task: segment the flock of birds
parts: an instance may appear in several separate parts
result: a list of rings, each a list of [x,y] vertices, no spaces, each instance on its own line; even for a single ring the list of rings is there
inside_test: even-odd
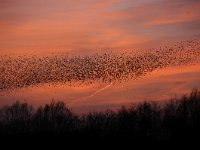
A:
[[[85,56],[72,56],[66,55],[58,56],[44,56],[46,57],[38,56],[20,56],[14,57],[8,56],[0,57],[0,91],[11,90],[19,89],[31,86],[36,86],[44,84],[65,84],[72,85],[77,83],[81,85],[82,84],[89,84],[97,82],[110,83],[122,82],[127,81],[131,79],[136,79],[149,73],[155,70],[173,66],[178,66],[185,65],[193,63],[199,63],[200,49],[200,41],[196,40],[190,40],[192,41],[181,42],[171,47],[164,47],[157,50],[152,50],[135,53],[127,52],[120,53],[116,53],[110,52],[101,54],[99,53],[91,55]]]

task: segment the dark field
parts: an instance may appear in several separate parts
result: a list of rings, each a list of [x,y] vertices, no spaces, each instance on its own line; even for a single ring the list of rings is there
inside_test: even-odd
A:
[[[120,110],[116,111],[108,110],[104,112],[93,112],[83,115],[76,115],[62,102],[53,102],[37,109],[35,109],[31,106],[25,103],[16,102],[15,104],[1,108],[0,113],[0,137],[9,137],[14,136],[27,137],[62,137],[62,139],[79,141],[86,140],[109,141],[119,140],[119,141],[145,142],[155,143],[185,141],[197,141],[200,134],[200,91],[194,89],[189,96],[184,96],[179,99],[173,99],[163,105],[159,105],[155,103],[147,102],[133,106],[129,108],[122,107]]]

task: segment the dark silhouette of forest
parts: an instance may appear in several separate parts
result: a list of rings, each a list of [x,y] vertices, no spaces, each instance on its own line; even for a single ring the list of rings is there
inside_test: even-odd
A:
[[[173,99],[162,105],[151,102],[145,102],[141,104],[135,105],[128,108],[123,107],[118,111],[108,110],[104,112],[93,112],[83,115],[77,115],[71,112],[71,110],[62,102],[52,102],[36,109],[26,103],[17,102],[10,106],[6,106],[0,109],[0,136],[17,136],[15,135],[24,136],[54,136],[63,137],[67,139],[86,140],[90,139],[107,140],[122,140],[138,142],[141,141],[155,142],[176,141],[193,141],[197,140],[200,133],[200,91],[194,89],[188,96],[184,96],[181,98]]]

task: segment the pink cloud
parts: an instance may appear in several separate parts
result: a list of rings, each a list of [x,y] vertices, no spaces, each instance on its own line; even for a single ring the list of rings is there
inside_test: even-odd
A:
[[[196,32],[200,32],[199,28],[195,28],[192,26],[196,26],[199,19],[199,1],[194,0],[190,1],[169,0],[163,1],[153,0],[149,1],[145,0],[139,1],[123,0],[113,0],[109,1],[103,0],[85,0],[87,1],[77,0],[73,1],[67,0],[60,0],[59,2],[55,0],[44,1],[34,0],[20,0],[16,2],[15,0],[6,0],[0,1],[0,31],[1,35],[0,40],[0,52],[7,51],[11,49],[16,51],[21,50],[33,49],[37,52],[43,50],[43,51],[54,50],[64,50],[69,49],[75,51],[82,51],[96,49],[102,50],[103,49],[128,49],[156,47],[161,41],[174,40],[180,40],[180,37],[185,38],[192,35]],[[173,25],[177,23],[180,25]]]

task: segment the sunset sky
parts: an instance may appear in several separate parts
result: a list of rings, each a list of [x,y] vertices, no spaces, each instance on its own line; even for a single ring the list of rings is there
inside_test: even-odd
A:
[[[0,106],[14,102],[17,100],[29,102],[35,106],[47,103],[53,99],[63,101],[78,112],[92,111],[104,108],[113,108],[146,100],[167,100],[173,97],[188,94],[194,88],[200,88],[200,54],[199,50],[200,40],[196,43],[192,40],[197,40],[200,36],[200,0],[0,0],[0,90]],[[95,82],[91,85],[86,84],[80,86],[75,84],[70,86],[57,83],[57,79],[65,79],[64,73],[68,74],[74,71],[72,79],[79,79],[81,68],[85,76],[92,74],[96,77],[96,67],[87,64],[89,57],[84,60],[78,59],[71,62],[72,69],[67,70],[69,64],[65,63],[63,57],[55,57],[55,59],[43,59],[47,56],[59,53],[62,56],[66,56],[64,52],[72,53],[72,56],[79,56],[101,52],[116,54],[121,54],[124,52],[130,56],[136,53],[128,53],[130,49],[137,52],[144,49],[146,53],[158,52],[158,57],[162,56],[161,66],[153,67],[156,61],[152,59],[152,55],[140,57],[142,61],[138,64],[134,63],[131,71],[134,73],[134,66],[139,68],[146,64],[150,70],[144,77],[131,80],[119,84],[109,83],[101,83],[101,80],[94,78]],[[129,62],[116,59],[114,65],[120,64],[116,70],[112,70],[111,72],[122,69],[127,70],[126,66]],[[108,65],[99,59],[100,68],[104,68],[102,75],[113,66],[109,64],[111,59],[106,58]],[[6,87],[10,88],[13,84],[16,89],[11,92],[5,91]],[[168,56],[173,58],[168,60],[164,51],[165,48],[171,52]],[[174,44],[182,41],[186,45],[181,48]],[[174,52],[164,46],[173,46]],[[196,64],[191,65],[195,58],[199,60]],[[34,61],[37,55],[42,58]],[[16,60],[12,58],[12,54],[16,55]],[[21,82],[21,90],[17,89]],[[26,56],[31,56],[29,62]],[[104,57],[99,56],[103,61],[105,56],[101,55]],[[51,76],[53,80],[46,80]],[[8,55],[13,61],[7,59]],[[155,48],[157,51],[149,51]],[[183,53],[185,49],[189,51]],[[78,67],[72,68],[77,65]]]
[[[0,53],[11,52],[24,52],[28,51],[39,52],[56,51],[61,50],[74,51],[83,53],[88,51],[97,50],[105,50],[109,49],[114,50],[158,47],[166,42],[177,41],[188,38],[200,33],[200,0],[72,0],[0,0]]]

